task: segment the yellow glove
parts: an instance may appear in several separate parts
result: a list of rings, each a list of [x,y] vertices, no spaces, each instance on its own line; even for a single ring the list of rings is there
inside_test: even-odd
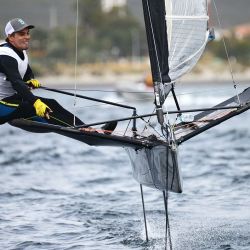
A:
[[[27,83],[30,87],[35,88],[39,88],[41,85],[41,83],[36,79],[31,79],[27,81]]]
[[[52,110],[44,103],[39,99],[37,99],[33,105],[36,111],[36,114],[41,117],[45,117],[49,119],[49,112],[52,112]]]

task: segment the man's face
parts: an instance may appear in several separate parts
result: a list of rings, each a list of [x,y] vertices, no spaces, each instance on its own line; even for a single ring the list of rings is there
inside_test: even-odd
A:
[[[30,29],[26,28],[22,30],[14,33],[8,36],[9,42],[17,49],[21,51],[23,50],[27,50],[29,47],[29,43],[30,37],[29,30]]]

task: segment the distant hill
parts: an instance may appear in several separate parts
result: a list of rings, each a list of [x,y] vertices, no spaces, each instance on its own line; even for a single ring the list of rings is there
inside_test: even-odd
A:
[[[51,28],[55,26],[64,26],[71,25],[75,23],[74,3],[75,5],[76,1],[74,0],[0,0],[0,28],[4,29],[3,28],[8,20],[17,17],[23,18],[24,20],[33,24],[38,27],[47,28]],[[0,32],[0,39],[2,34]]]

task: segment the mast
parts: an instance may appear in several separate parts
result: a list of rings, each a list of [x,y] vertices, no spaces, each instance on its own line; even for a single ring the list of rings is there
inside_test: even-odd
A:
[[[166,14],[165,7],[165,1],[163,0],[152,1],[148,0],[142,0],[146,30],[148,45],[149,54],[151,65],[152,76],[153,80],[155,97],[155,102],[158,121],[163,126],[164,120],[162,106],[166,97],[165,98],[164,88],[163,84],[171,82],[171,80],[168,74],[169,72],[168,55],[169,57],[167,34],[167,30],[165,18]]]
[[[155,94],[155,103],[158,115],[158,120],[161,125],[164,122],[162,114],[162,106],[168,94],[172,89],[172,84],[183,75],[191,70],[195,66],[203,52],[208,41],[209,33],[207,24],[209,19],[207,14],[208,4],[207,0],[142,0],[145,24],[147,37],[149,54]]]
[[[144,17],[145,22],[149,53],[153,80],[154,83],[158,83],[169,82],[171,81],[168,74],[169,73],[168,56],[169,55],[168,48],[167,30],[165,17],[166,15],[165,8],[165,4],[164,0],[151,1],[149,0],[142,0],[143,5]]]

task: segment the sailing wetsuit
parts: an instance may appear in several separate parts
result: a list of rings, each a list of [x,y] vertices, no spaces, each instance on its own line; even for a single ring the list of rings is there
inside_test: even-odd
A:
[[[33,95],[25,82],[35,77],[28,63],[28,57],[25,51],[19,51],[9,43],[0,44],[0,124],[11,121],[12,119],[25,118],[52,124],[63,126],[74,126],[74,115],[65,109],[53,99],[44,98]],[[34,102],[39,99],[47,105],[48,105],[53,112],[49,119],[38,117],[33,106]],[[80,125],[84,124],[81,120],[76,117],[75,120],[75,124]]]

